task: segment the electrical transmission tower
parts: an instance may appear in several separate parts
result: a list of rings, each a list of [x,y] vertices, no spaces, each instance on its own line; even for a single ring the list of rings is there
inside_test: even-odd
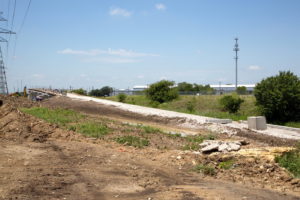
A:
[[[235,62],[235,88],[237,91],[238,83],[238,53],[239,49],[238,42],[238,38],[235,38],[235,43],[236,41],[233,51],[235,51],[235,58],[234,56]]]
[[[1,44],[0,46],[0,94],[8,94],[8,89],[6,77],[4,62],[2,53]],[[4,29],[0,27],[0,34],[16,34],[10,30]],[[0,42],[9,42],[6,39],[0,36]],[[1,16],[2,14],[2,12],[0,12],[0,17],[0,21],[7,21],[6,19]]]

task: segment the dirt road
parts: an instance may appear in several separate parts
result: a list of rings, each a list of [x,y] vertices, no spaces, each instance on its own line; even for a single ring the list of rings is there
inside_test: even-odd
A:
[[[112,199],[132,200],[136,199],[155,200],[169,199],[188,200],[211,199],[300,199],[300,193],[296,190],[285,190],[292,187],[284,185],[282,180],[278,180],[279,186],[274,190],[268,189],[254,180],[244,182],[223,180],[221,176],[209,177],[193,172],[190,167],[194,159],[200,155],[186,154],[178,150],[163,150],[152,147],[140,149],[120,145],[112,141],[90,139],[73,132],[67,131],[20,112],[15,108],[19,106],[33,106],[28,104],[7,100],[0,110],[0,199],[73,199],[97,199],[101,200]],[[125,114],[120,116],[109,111],[108,115],[124,118]],[[61,101],[57,106],[64,106]],[[53,103],[55,102],[48,102],[48,106]]]

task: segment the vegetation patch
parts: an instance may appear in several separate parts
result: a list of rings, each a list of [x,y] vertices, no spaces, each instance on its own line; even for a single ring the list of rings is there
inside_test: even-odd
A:
[[[199,164],[194,167],[194,171],[196,171],[196,172],[204,174],[204,175],[208,175],[212,176],[216,174],[215,168],[209,165],[201,164]]]
[[[226,160],[228,161],[223,161],[219,163],[218,167],[221,169],[225,169],[226,170],[231,169],[234,165],[234,160]]]
[[[104,138],[102,137],[110,133],[110,129],[105,124],[97,122],[84,122],[86,123],[82,123],[75,125],[73,125],[69,127],[69,130],[72,130],[80,133],[89,137],[100,138]]]
[[[283,153],[282,155],[278,156],[275,157],[275,160],[280,166],[285,168],[295,176],[295,177],[300,178],[300,142],[295,149],[291,151]]]
[[[136,136],[132,136],[128,135],[129,136],[123,136],[115,138],[115,141],[121,144],[127,145],[128,146],[132,146],[138,148],[143,148],[141,147],[147,146],[149,145],[149,141]]]
[[[57,108],[59,109],[52,109],[40,107],[34,107],[32,108],[21,108],[21,111],[34,116],[38,118],[40,118],[50,123],[53,123],[61,126],[65,126],[67,123],[76,122],[77,122],[84,117],[80,114],[72,110],[63,109]]]

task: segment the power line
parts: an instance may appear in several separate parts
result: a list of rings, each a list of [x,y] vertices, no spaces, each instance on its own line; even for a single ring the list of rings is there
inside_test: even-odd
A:
[[[29,2],[27,8],[25,12],[25,14],[23,18],[22,23],[18,32],[19,35],[25,23],[25,21],[27,17],[30,7],[31,3],[31,0],[29,0]]]

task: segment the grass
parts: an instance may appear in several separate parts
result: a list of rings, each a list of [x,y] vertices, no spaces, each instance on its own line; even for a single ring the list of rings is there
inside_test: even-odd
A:
[[[234,160],[226,160],[228,161],[224,161],[220,162],[218,166],[219,168],[227,170],[232,168],[234,164]]]
[[[203,116],[221,118],[228,118],[234,120],[246,120],[248,116],[252,116],[260,114],[257,107],[255,105],[255,97],[250,95],[242,95],[241,97],[245,102],[242,104],[239,112],[234,114],[223,111],[221,106],[219,104],[219,99],[223,97],[220,95],[210,95],[192,96],[182,95],[177,99],[173,101],[165,103],[159,104],[154,104],[143,95],[133,95],[135,96],[130,96],[126,99],[125,103],[134,104],[149,107],[154,107],[162,109],[180,112],[186,113],[190,113]],[[115,101],[119,101],[116,96],[115,96],[105,98]]]
[[[197,173],[201,173],[205,175],[209,175],[212,176],[216,174],[215,169],[214,167],[207,165],[201,164],[199,164],[194,167],[194,171],[199,172]]]
[[[149,145],[149,141],[145,139],[139,138],[141,137],[126,135],[128,136],[123,136],[115,138],[115,141],[121,144],[123,144],[128,146],[132,146],[137,148],[141,148]]]
[[[50,123],[53,123],[61,126],[65,126],[67,123],[76,122],[77,122],[84,117],[80,114],[72,110],[62,109],[52,109],[40,107],[35,107],[31,108],[21,108],[21,111],[28,114],[32,115],[38,118],[40,118]]]
[[[75,125],[73,125],[69,127],[69,130],[72,130],[80,133],[89,137],[100,138],[104,138],[102,137],[110,133],[110,130],[105,124],[97,122],[84,122],[86,123],[82,123]]]
[[[300,128],[300,122],[289,122],[284,124],[286,126],[297,128]]]
[[[205,140],[214,140],[215,138],[215,136],[211,134],[206,134],[208,135],[203,135],[189,136],[185,137],[186,139],[189,143],[185,145],[184,145],[182,149],[185,150],[199,150],[199,144],[203,142]]]
[[[147,134],[152,133],[161,133],[162,131],[158,128],[157,128],[150,126],[141,126],[142,129],[144,133],[149,133]]]
[[[285,168],[294,175],[294,177],[300,178],[300,143],[298,143],[298,144],[294,150],[287,152],[283,153],[282,155],[278,156],[275,157],[275,160],[280,166]]]

